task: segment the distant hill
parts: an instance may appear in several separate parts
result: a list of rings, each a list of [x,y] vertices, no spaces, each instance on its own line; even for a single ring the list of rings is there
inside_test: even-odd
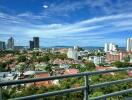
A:
[[[52,46],[50,47],[41,47],[44,48],[73,48],[73,46]],[[102,49],[104,47],[100,47],[96,46],[98,47],[94,46],[96,47],[92,46],[85,46],[80,48],[92,49]]]
[[[49,47],[41,47],[44,48],[72,48],[74,46],[51,46]]]
[[[84,46],[80,48],[91,49],[104,49],[104,47],[98,46]],[[43,48],[73,48],[73,46],[52,46],[50,47],[40,47]],[[123,50],[127,49],[124,47],[119,47],[119,49]]]

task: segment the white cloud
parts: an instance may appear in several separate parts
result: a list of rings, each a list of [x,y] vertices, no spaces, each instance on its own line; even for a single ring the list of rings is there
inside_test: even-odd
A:
[[[45,14],[43,15],[47,15],[51,16],[50,15],[67,16],[69,17],[71,12],[73,13],[79,10],[85,10],[82,8],[85,8],[86,13],[88,10],[90,14],[91,12],[93,15],[99,12],[102,13],[103,13],[103,15],[119,14],[122,13],[130,13],[132,10],[132,1],[130,0],[118,0],[114,1],[110,0],[82,0],[84,1],[80,0],[65,0],[65,2],[55,3],[48,4],[48,9],[45,9],[43,13]]]
[[[56,24],[58,23],[46,24],[35,24],[31,23],[26,19],[21,18],[20,16],[26,16],[26,14],[21,15],[17,16],[16,17],[7,15],[0,13],[0,22],[4,24],[1,24],[0,27],[0,35],[4,33],[10,34],[13,33],[15,33],[12,35],[21,38],[26,39],[27,43],[29,42],[27,40],[32,38],[34,36],[38,36],[42,38],[49,38],[49,41],[53,40],[55,45],[55,43],[59,43],[61,41],[74,41],[70,44],[75,43],[77,40],[79,44],[80,42],[84,45],[87,45],[87,41],[88,42],[92,43],[92,41],[100,41],[100,43],[103,43],[105,41],[104,38],[106,38],[105,35],[110,34],[116,33],[117,32],[121,32],[125,30],[127,30],[131,31],[132,29],[132,14],[127,14],[127,16],[124,12],[124,14],[113,15],[101,17],[97,17],[92,19],[89,19],[74,23],[64,23]],[[108,38],[107,40],[112,40],[112,38],[114,42],[115,38],[114,40],[112,37],[107,37]],[[11,23],[15,21],[20,23]],[[49,43],[48,41],[47,39],[47,43]],[[20,42],[19,40],[19,42],[17,41],[19,44]],[[8,17],[8,18],[5,17],[9,16]],[[59,40],[62,39],[64,40]],[[52,45],[54,44],[49,44]],[[4,18],[4,22],[3,20]],[[126,20],[127,18],[127,22]],[[24,44],[26,44],[25,42]]]
[[[47,5],[43,5],[43,9],[44,7],[45,9],[49,7]]]

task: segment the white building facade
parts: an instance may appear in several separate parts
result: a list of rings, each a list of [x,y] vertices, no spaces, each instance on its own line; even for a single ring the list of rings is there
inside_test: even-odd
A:
[[[78,54],[77,50],[73,49],[74,48],[69,48],[67,53],[67,57],[75,60],[78,60]]]
[[[113,43],[105,43],[104,48],[104,50],[105,52],[116,51],[118,50],[118,45],[116,45]]]
[[[127,41],[127,49],[128,53],[130,51],[132,51],[132,38],[128,38]]]
[[[102,57],[94,56],[90,56],[89,59],[89,61],[91,61],[96,65],[100,64],[101,63],[105,63],[105,57],[101,56]]]

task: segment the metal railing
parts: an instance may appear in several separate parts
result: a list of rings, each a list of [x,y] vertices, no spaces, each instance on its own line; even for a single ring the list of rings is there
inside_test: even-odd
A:
[[[132,88],[125,90],[120,91],[108,94],[93,98],[89,98],[89,96],[90,92],[88,92],[92,89],[100,88],[101,87],[105,87],[109,85],[120,84],[118,83],[132,82],[132,78],[130,78],[119,80],[108,82],[101,83],[92,85],[89,84],[89,77],[94,75],[101,74],[110,73],[110,72],[127,71],[132,70],[132,68],[130,67],[128,68],[123,68],[108,70],[100,71],[86,72],[75,74],[66,75],[58,76],[53,76],[45,78],[38,78],[28,79],[12,81],[4,82],[0,82],[0,100],[2,100],[2,92],[1,90],[3,86],[7,86],[11,85],[22,84],[36,82],[51,80],[60,79],[75,77],[82,77],[84,76],[85,81],[85,85],[77,88],[73,88],[61,90],[45,93],[33,95],[22,97],[10,99],[11,100],[29,100],[47,97],[52,96],[69,93],[75,92],[84,91],[84,100],[100,100],[105,99],[109,97],[121,95],[125,93],[132,93]]]

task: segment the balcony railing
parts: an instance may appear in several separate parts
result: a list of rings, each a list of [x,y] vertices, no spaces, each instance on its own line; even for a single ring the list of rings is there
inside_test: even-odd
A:
[[[85,81],[85,85],[77,88],[73,88],[61,90],[45,93],[33,95],[17,98],[9,99],[12,100],[32,100],[36,99],[41,98],[52,96],[65,94],[75,92],[83,91],[84,93],[84,100],[100,100],[105,99],[109,97],[121,95],[127,93],[132,93],[132,88],[125,90],[119,91],[112,93],[100,96],[99,97],[89,98],[90,92],[88,92],[92,89],[101,88],[99,87],[104,87],[112,85],[117,84],[128,82],[132,82],[132,78],[130,78],[119,80],[108,82],[101,83],[92,85],[89,84],[89,77],[95,75],[99,74],[103,74],[113,72],[125,71],[129,71],[132,70],[132,68],[130,67],[128,68],[123,68],[108,70],[100,71],[86,72],[75,74],[69,75],[57,76],[53,76],[45,78],[38,78],[28,79],[12,81],[4,82],[0,82],[0,88],[1,90],[3,86],[7,86],[11,85],[22,84],[36,82],[51,80],[60,79],[75,77],[84,77]],[[0,91],[0,100],[4,100],[2,98],[2,91]]]

